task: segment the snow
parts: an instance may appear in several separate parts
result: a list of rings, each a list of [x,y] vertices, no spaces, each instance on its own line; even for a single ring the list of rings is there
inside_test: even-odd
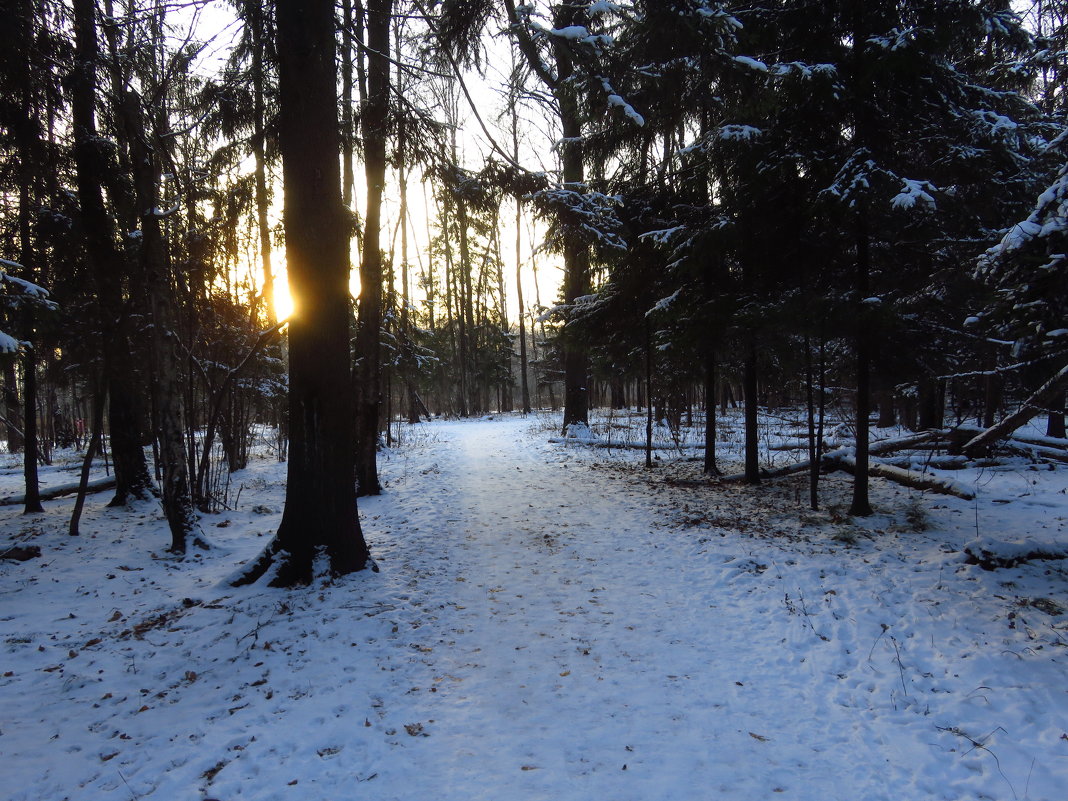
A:
[[[561,28],[550,29],[549,33],[554,36],[565,40],[578,41],[588,39],[590,36],[588,29],[583,26],[572,25]]]
[[[734,61],[752,69],[762,72],[768,72],[768,68],[765,63],[748,56],[740,55],[734,57]]]
[[[7,270],[12,269],[25,269],[21,264],[0,258],[0,282],[16,286],[23,295],[46,301],[50,293],[42,287],[34,283],[10,274]],[[52,306],[56,305],[48,302]]]
[[[616,13],[621,13],[623,9],[620,5],[606,0],[596,0],[588,7],[587,12],[591,17],[595,17],[607,14]]]
[[[682,292],[682,288],[679,288],[670,295],[660,299],[649,309],[646,312],[645,316],[648,317],[655,313],[666,310],[672,305]]]
[[[640,453],[547,442],[559,431],[560,417],[503,417],[402,427],[403,446],[383,454],[384,495],[359,501],[365,532],[381,572],[318,580],[306,589],[230,588],[223,580],[259,552],[280,521],[285,466],[265,456],[232,479],[242,490],[236,510],[205,517],[201,526],[217,547],[178,562],[162,552],[169,538],[155,502],[123,510],[105,508],[106,495],[89,498],[80,539],[64,533],[71,500],[50,501],[44,514],[24,516],[19,508],[0,507],[2,541],[41,547],[40,559],[0,562],[2,645],[0,752],[10,801],[71,798],[206,799],[526,800],[772,798],[824,801],[1011,798],[1061,800],[1068,773],[1065,562],[1047,561],[990,571],[969,563],[964,549],[1065,551],[1068,470],[1032,470],[1025,462],[953,474],[979,492],[976,502],[914,493],[874,480],[875,517],[849,519],[847,477],[825,476],[823,513],[806,511],[801,484],[686,486],[671,480],[689,463],[664,461],[647,472]],[[64,484],[78,460],[70,453],[42,481]],[[0,478],[16,491],[19,463],[3,455]],[[736,427],[721,427],[723,455],[735,459]]]
[[[15,338],[0,330],[0,353],[4,353],[8,354],[17,353],[21,350],[21,342]]]
[[[607,95],[606,99],[610,106],[618,107],[622,109],[624,114],[640,127],[644,126],[645,120],[643,116],[638,112],[618,94],[612,93]]]
[[[904,185],[902,191],[891,199],[891,206],[900,209],[910,209],[915,207],[918,201],[927,208],[934,208],[936,204],[931,192],[938,191],[931,183],[927,181],[908,179],[902,179]]]
[[[750,125],[740,124],[726,124],[720,127],[719,133],[719,137],[724,140],[733,141],[749,141],[760,136],[763,133],[761,129]]]

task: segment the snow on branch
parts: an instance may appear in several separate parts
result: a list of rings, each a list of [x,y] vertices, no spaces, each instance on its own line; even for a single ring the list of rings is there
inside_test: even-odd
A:
[[[1068,232],[1068,163],[1061,168],[1055,181],[1041,193],[1032,212],[1027,219],[1019,222],[1010,227],[1000,242],[980,257],[979,268],[980,275],[993,269],[1000,257],[1010,254],[1023,248],[1033,241],[1046,239],[1052,236]],[[1064,260],[1064,254],[1055,254],[1049,267]]]
[[[851,154],[839,170],[830,186],[822,191],[846,202],[850,207],[854,206],[858,197],[866,194],[871,188],[872,179],[879,169],[875,161],[868,157],[868,152],[864,149],[860,149]]]
[[[679,296],[682,291],[681,287],[669,296],[658,300],[651,308],[646,311],[645,316],[648,317],[658,312],[666,310],[672,305]]]
[[[569,184],[535,192],[530,196],[541,214],[550,220],[550,230],[546,242],[551,246],[560,246],[564,237],[575,236],[598,248],[622,252],[628,248],[622,234],[623,226],[615,211],[620,201],[618,197],[592,191],[582,184]]]
[[[734,61],[756,71],[767,73],[769,71],[768,67],[765,63],[751,57],[743,55],[738,55],[733,58]]]
[[[762,130],[753,126],[744,124],[725,124],[720,127],[719,132],[719,138],[728,141],[750,141],[760,136],[763,132]]]
[[[602,87],[606,95],[606,99],[609,106],[621,108],[624,114],[640,127],[644,127],[645,123],[645,118],[630,105],[622,96],[615,92],[608,80],[602,77],[601,80]]]
[[[825,63],[807,64],[800,61],[776,63],[771,69],[772,73],[781,77],[792,75],[798,76],[804,80],[810,80],[817,76],[835,77],[838,73],[837,68],[834,64]]]
[[[937,188],[928,181],[908,179],[903,179],[904,189],[891,199],[891,206],[900,209],[910,209],[915,207],[918,202],[930,209],[935,208],[936,204],[931,192],[937,192]]]
[[[19,353],[23,347],[29,343],[18,340],[0,330],[0,353],[7,354]]]
[[[0,259],[0,281],[16,287],[21,295],[32,297],[42,301],[46,301],[56,307],[54,303],[47,300],[50,294],[46,289],[24,279],[19,278],[8,273],[7,269],[25,269],[22,264],[4,259]]]
[[[55,310],[59,305],[49,299],[49,292],[42,287],[29,281],[10,274],[9,269],[25,269],[22,264],[0,258],[0,285],[12,287],[10,291],[5,293],[2,301],[9,306],[15,306],[27,303],[40,306],[50,310]],[[31,346],[29,342],[17,339],[0,330],[0,353],[9,354],[19,353],[23,348]]]

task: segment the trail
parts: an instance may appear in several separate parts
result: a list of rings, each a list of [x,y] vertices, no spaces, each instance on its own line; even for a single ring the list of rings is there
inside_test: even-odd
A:
[[[419,477],[419,491],[404,494],[392,514],[404,521],[396,552],[385,555],[384,565],[400,558],[407,567],[437,552],[439,573],[410,577],[404,589],[421,608],[449,604],[410,633],[421,649],[431,691],[411,694],[399,715],[423,723],[426,738],[398,738],[413,754],[412,768],[435,798],[557,798],[562,778],[575,799],[734,797],[797,797],[798,792],[834,799],[843,770],[842,749],[864,760],[866,798],[881,798],[879,775],[885,764],[853,712],[838,706],[836,718],[819,682],[809,686],[804,654],[822,641],[783,613],[780,581],[744,553],[704,555],[701,544],[658,522],[657,497],[638,493],[633,482],[595,469],[558,448],[532,448],[524,425],[459,423],[440,426],[441,443],[432,468]],[[370,514],[392,501],[379,498]]]

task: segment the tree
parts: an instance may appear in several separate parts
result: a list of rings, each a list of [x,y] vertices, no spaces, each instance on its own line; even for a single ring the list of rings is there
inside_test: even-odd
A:
[[[271,582],[278,587],[310,582],[316,556],[323,552],[336,575],[365,569],[371,559],[360,526],[356,501],[354,429],[351,412],[354,399],[349,344],[351,309],[348,287],[350,218],[342,202],[335,57],[333,1],[329,0],[278,0],[276,7],[279,64],[280,140],[284,180],[286,249],[290,288],[296,308],[289,325],[290,382],[289,389],[290,441],[285,508],[275,540],[238,583],[254,582],[277,560],[279,564]]]
[[[367,200],[360,270],[361,287],[356,337],[357,387],[356,417],[358,429],[356,434],[358,491],[360,495],[378,495],[381,491],[377,470],[377,452],[381,410],[381,332],[383,321],[383,268],[381,238],[381,213],[386,171],[386,152],[390,98],[390,28],[393,0],[369,0],[367,7],[367,93],[360,117],[363,140]]]
[[[70,83],[78,198],[81,212],[81,225],[95,289],[104,382],[109,399],[108,412],[112,454],[116,479],[116,491],[111,505],[124,505],[129,498],[145,498],[152,486],[142,445],[140,400],[130,353],[128,307],[123,298],[123,284],[128,272],[126,261],[115,240],[116,223],[104,202],[102,187],[113,182],[107,173],[116,169],[108,143],[98,135],[95,111],[97,100],[96,71],[100,56],[96,27],[94,0],[76,0],[73,4],[76,59]]]

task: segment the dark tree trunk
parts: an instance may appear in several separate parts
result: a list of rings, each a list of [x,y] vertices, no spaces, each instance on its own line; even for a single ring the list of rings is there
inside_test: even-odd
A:
[[[871,268],[870,239],[866,207],[861,199],[855,209],[855,262],[854,289],[856,296],[854,341],[856,361],[856,470],[854,476],[850,515],[867,516],[873,514],[869,499],[869,422],[871,407],[870,375],[871,341],[865,302],[869,293]],[[868,39],[868,28],[863,0],[854,0],[851,5],[852,61],[854,88],[854,147],[868,148],[876,126],[872,118],[872,94],[865,55]]]
[[[743,370],[745,462],[744,472],[746,484],[760,484],[758,421],[758,383],[756,343],[754,333],[748,332]]]
[[[919,416],[918,425],[919,429],[923,430],[942,427],[944,420],[944,394],[941,382],[930,378],[922,378],[919,383],[918,400],[918,410]]]
[[[564,404],[563,425],[564,433],[571,424],[587,425],[589,408],[588,378],[589,360],[585,344],[565,327],[563,342],[564,380]],[[574,96],[572,87],[565,85],[558,91],[565,144],[562,148],[563,180],[565,185],[574,187],[583,182],[584,177],[581,147],[579,141],[581,130],[577,100]],[[590,293],[589,253],[585,244],[570,237],[564,244],[563,257],[564,265],[563,298],[566,305]]]
[[[520,375],[522,414],[531,414],[531,400],[528,377],[528,359],[525,311],[522,282],[521,241],[521,209],[520,202],[517,196],[516,201],[516,274],[519,323]]]
[[[390,87],[390,23],[392,0],[370,0],[367,4],[367,98],[361,115],[367,196],[362,254],[360,269],[361,288],[356,342],[357,370],[357,394],[356,473],[360,496],[380,494],[381,487],[377,471],[377,446],[380,427],[381,377],[379,344],[382,321],[382,300],[383,278],[381,244],[381,207],[386,170],[387,117]]]
[[[333,0],[277,0],[281,116],[280,135],[284,177],[286,252],[290,289],[297,306],[289,325],[290,382],[289,390],[290,436],[286,500],[282,520],[274,543],[238,583],[252,582],[265,572],[277,555],[282,561],[271,583],[283,587],[311,581],[315,554],[324,549],[333,572],[342,574],[366,568],[369,557],[358,519],[354,478],[353,393],[349,341],[351,310],[349,299],[348,217],[341,198],[333,10]]]
[[[652,403],[653,349],[651,323],[648,315],[645,315],[645,390],[647,402],[646,408],[645,467],[652,468],[652,444],[654,416]]]
[[[869,432],[871,405],[870,378],[870,336],[869,327],[865,318],[863,301],[867,296],[870,270],[869,238],[865,216],[862,210],[858,212],[856,254],[856,290],[858,303],[855,334],[856,366],[856,461],[857,467],[854,477],[850,514],[857,516],[868,516],[873,514],[869,499]]]
[[[704,449],[703,470],[705,474],[717,476],[722,474],[717,465],[716,454],[716,357],[715,350],[709,345],[707,348],[704,379],[704,401],[706,420]]]
[[[877,428],[889,428],[894,427],[897,423],[897,418],[894,400],[894,396],[893,391],[885,388],[877,391],[876,395],[878,408],[878,415]]]
[[[1004,381],[1003,377],[997,373],[984,376],[984,397],[982,417],[980,424],[985,428],[989,428],[994,425],[1002,405]]]
[[[40,149],[40,124],[30,91],[33,68],[31,62],[30,49],[33,38],[32,28],[37,22],[35,5],[26,3],[4,23],[15,26],[20,44],[18,58],[22,91],[18,101],[23,119],[13,132],[17,145],[18,216],[17,221],[21,263],[31,281],[36,277],[35,256],[32,238],[32,206],[36,204],[38,192],[35,183],[35,174],[45,166],[37,160]],[[36,354],[30,345],[23,356],[23,461],[25,484],[25,513],[43,511],[39,492],[38,461]],[[27,310],[16,315],[21,321],[25,336],[33,339],[33,312]]]
[[[141,425],[144,415],[138,400],[139,393],[127,330],[127,314],[122,287],[127,265],[115,242],[115,223],[104,204],[101,187],[107,184],[110,168],[107,156],[101,150],[95,124],[96,66],[99,59],[93,0],[76,0],[73,4],[76,45],[76,65],[71,82],[71,101],[75,140],[74,154],[77,172],[77,188],[86,247],[96,290],[104,380],[109,398],[108,415],[117,492],[109,505],[122,506],[131,498],[144,498],[149,495],[152,483],[144,453]]]
[[[1050,405],[1050,412],[1047,421],[1046,435],[1051,437],[1064,439],[1066,434],[1065,419],[1065,393],[1062,391],[1055,395]]]
[[[41,500],[38,475],[38,435],[37,412],[37,358],[32,348],[27,348],[23,361],[24,376],[23,377],[25,402],[24,409],[24,467],[25,489],[24,513],[34,513],[43,511]]]
[[[154,363],[154,392],[158,411],[157,434],[162,472],[162,505],[172,537],[170,549],[176,553],[185,553],[188,539],[197,524],[192,503],[185,439],[185,414],[176,321],[171,288],[170,262],[162,229],[157,186],[160,174],[160,161],[151,144],[141,101],[136,92],[128,88],[121,100],[120,113],[123,119],[133,168],[134,190],[140,214],[140,258],[151,318],[151,350]]]
[[[268,187],[266,147],[266,106],[265,95],[266,89],[265,44],[266,32],[263,11],[257,0],[251,0],[248,4],[252,43],[253,123],[254,127],[252,141],[254,165],[255,198],[261,267],[263,274],[263,296],[267,319],[272,325],[276,320],[271,233],[268,217],[270,199]]]

